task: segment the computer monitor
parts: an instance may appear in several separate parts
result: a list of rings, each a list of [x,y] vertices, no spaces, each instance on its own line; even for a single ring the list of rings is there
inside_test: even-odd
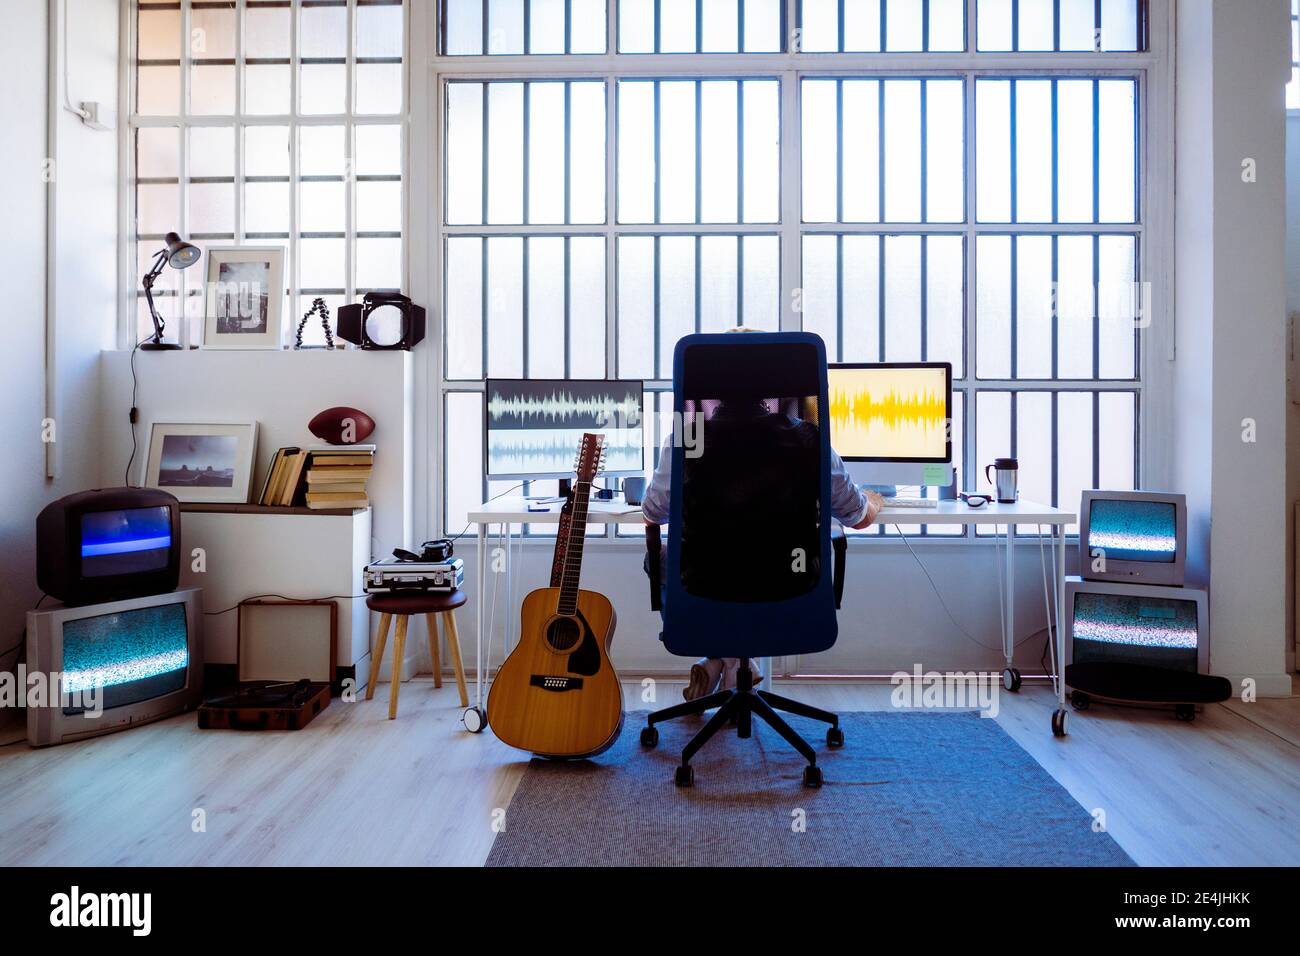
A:
[[[892,363],[833,363],[828,366],[828,395],[831,423],[831,444],[844,461],[851,478],[857,483],[923,485],[926,464],[946,464],[952,461],[951,438],[952,364],[940,362]]]
[[[601,473],[610,477],[644,474],[643,401],[644,382],[636,380],[487,379],[485,390],[484,425],[485,465],[488,479],[519,479],[572,478],[575,458],[583,432],[599,432],[605,435],[606,461]]]
[[[1090,489],[1082,491],[1079,524],[1080,570],[1083,577],[1090,580],[1180,586],[1184,584],[1187,539],[1186,497],[1182,494],[1144,491],[1110,491]]]

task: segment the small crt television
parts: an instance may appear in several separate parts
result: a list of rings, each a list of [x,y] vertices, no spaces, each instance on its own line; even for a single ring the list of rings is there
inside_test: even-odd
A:
[[[1159,492],[1086,490],[1082,494],[1079,529],[1080,573],[1084,579],[1125,583],[1180,586],[1184,584],[1187,540],[1187,516],[1185,495]]]
[[[164,594],[78,607],[67,606],[27,612],[27,655],[21,682],[27,696],[27,740],[33,747],[54,744],[105,734],[191,709],[200,702],[203,663],[201,588],[188,588]]]
[[[158,489],[123,487],[79,492],[49,503],[37,517],[37,582],[42,591],[67,605],[81,605],[175,591],[179,581],[180,529],[180,505],[175,497]]]
[[[1198,589],[1086,581],[1070,575],[1065,586],[1066,665],[1136,665],[1193,674],[1206,672],[1209,663],[1208,610],[1205,591]]]

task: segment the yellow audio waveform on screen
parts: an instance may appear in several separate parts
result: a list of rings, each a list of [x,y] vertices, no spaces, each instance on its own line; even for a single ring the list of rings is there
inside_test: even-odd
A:
[[[883,368],[833,369],[829,370],[829,398],[832,446],[843,457],[872,457],[911,460],[942,458],[945,454],[947,437],[947,387],[945,370],[941,368]]]

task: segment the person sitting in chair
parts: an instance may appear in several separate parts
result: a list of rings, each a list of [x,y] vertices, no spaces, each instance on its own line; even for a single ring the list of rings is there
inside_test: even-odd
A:
[[[819,449],[817,425],[773,409],[767,401],[751,399],[720,402],[708,420],[706,447],[723,451],[712,458],[706,453],[688,461],[683,486],[684,508],[694,511],[690,525],[699,531],[700,544],[682,541],[681,574],[686,589],[726,600],[761,600],[814,587],[817,573],[816,510]],[[863,529],[871,525],[885,503],[877,491],[860,489],[850,480],[840,455],[831,449],[832,508],[834,517],[850,528]],[[683,695],[688,701],[735,685],[740,659],[704,658],[693,665]],[[658,465],[643,497],[642,510],[647,524],[664,524],[669,516],[673,435],[663,441]],[[810,573],[791,573],[791,540],[809,554]],[[759,520],[739,526],[730,515],[751,514]],[[728,527],[715,534],[708,528],[711,514]],[[763,679],[751,662],[755,683]],[[715,467],[713,462],[726,462],[725,470]]]

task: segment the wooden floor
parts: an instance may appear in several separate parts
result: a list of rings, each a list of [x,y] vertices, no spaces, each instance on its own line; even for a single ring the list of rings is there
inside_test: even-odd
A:
[[[453,681],[436,691],[426,679],[403,685],[398,720],[387,721],[387,686],[370,702],[334,703],[307,729],[297,733],[200,732],[191,714],[104,738],[34,751],[22,744],[0,748],[0,865],[385,864],[479,865],[490,851],[494,809],[507,807],[527,760],[492,737],[463,732]],[[1072,715],[1069,738],[1053,739],[1048,723],[1055,700],[1045,687],[1026,687],[1019,695],[1001,694],[998,722],[1087,809],[1103,809],[1110,834],[1142,865],[1300,865],[1300,698],[1210,707],[1191,725],[1177,722],[1166,712],[1097,707]],[[781,691],[837,711],[886,709],[891,688],[884,684],[786,682]],[[640,683],[627,682],[628,709],[643,709],[680,699],[680,684],[660,682],[655,704],[642,702]],[[194,832],[197,818],[204,817],[207,832]]]

